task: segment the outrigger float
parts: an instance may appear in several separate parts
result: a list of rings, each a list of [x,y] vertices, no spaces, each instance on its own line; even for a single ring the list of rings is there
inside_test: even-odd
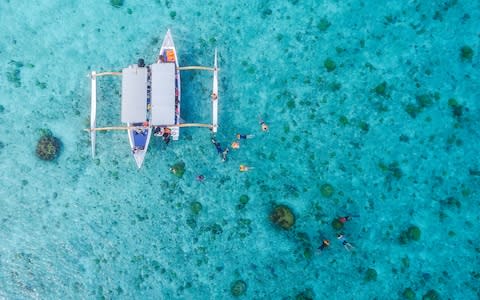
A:
[[[152,134],[163,137],[166,142],[179,139],[181,127],[203,127],[208,128],[215,134],[218,129],[218,103],[219,99],[218,86],[217,50],[215,50],[213,67],[195,66],[180,67],[178,58],[170,30],[167,30],[156,64],[145,66],[143,59],[139,59],[138,63],[125,68],[120,72],[105,72],[99,73],[92,71],[90,75],[91,79],[91,105],[90,128],[85,130],[90,131],[92,157],[95,157],[96,145],[96,131],[127,130],[131,150],[138,168],[142,167]],[[181,98],[181,89],[180,72],[185,70],[205,70],[213,72],[213,84],[211,97],[212,113],[212,124],[196,123],[182,123],[180,118]],[[121,109],[121,122],[127,125],[122,126],[96,127],[97,78],[103,76],[122,76]]]

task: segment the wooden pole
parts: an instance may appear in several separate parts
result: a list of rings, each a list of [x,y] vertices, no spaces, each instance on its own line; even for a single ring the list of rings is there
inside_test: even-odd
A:
[[[107,131],[122,130],[126,130],[140,128],[149,128],[146,126],[115,126],[111,127],[103,127],[93,128],[83,129],[88,132],[95,131]],[[171,127],[199,127],[212,128],[212,124],[194,123],[181,123],[183,124],[165,125],[160,125],[158,126],[162,128]]]
[[[211,67],[199,66],[188,66],[184,67],[179,67],[178,70],[200,70],[215,71],[215,68]]]

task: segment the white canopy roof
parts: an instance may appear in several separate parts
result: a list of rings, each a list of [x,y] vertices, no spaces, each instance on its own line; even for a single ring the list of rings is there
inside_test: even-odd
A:
[[[146,121],[147,103],[147,69],[138,67],[136,64],[122,70],[122,95],[121,118],[121,122],[126,123],[140,123]]]
[[[151,84],[152,88],[151,99],[152,110],[151,121],[152,125],[168,125],[175,124],[175,72],[176,65],[173,63],[159,63],[151,65]]]

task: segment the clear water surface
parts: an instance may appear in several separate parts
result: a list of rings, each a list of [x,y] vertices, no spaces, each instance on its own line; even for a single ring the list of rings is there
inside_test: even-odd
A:
[[[243,299],[397,299],[438,295],[442,299],[476,299],[480,298],[479,189],[480,179],[479,64],[480,10],[478,1],[456,0],[428,1],[355,1],[351,0],[225,1],[124,1],[116,8],[108,1],[3,0],[0,4],[0,147],[1,166],[0,209],[0,299],[233,299],[232,286],[238,279],[246,283]],[[183,129],[180,141],[165,146],[160,140],[153,140],[143,168],[137,172],[124,131],[98,134],[97,157],[92,160],[87,132],[90,106],[89,71],[117,71],[141,58],[153,63],[167,28],[171,29],[182,65],[212,65],[214,47],[220,52],[220,129],[216,139],[227,147],[238,133],[255,134],[222,163],[210,141],[210,133],[204,129]],[[191,71],[182,75],[183,103],[182,117],[188,122],[209,122],[211,74]],[[98,126],[119,125],[120,81],[116,78],[99,79]],[[59,158],[51,163],[39,160],[35,155],[36,143],[46,128],[64,144]],[[297,220],[289,231],[273,225],[269,216],[279,203],[291,208]],[[169,172],[170,166],[183,161],[186,171],[181,179]],[[336,230],[331,222],[345,214],[357,216]],[[342,231],[355,250],[346,251],[335,236]],[[259,116],[271,127],[268,133],[260,131]],[[240,163],[256,168],[248,173],[239,172]],[[330,239],[330,248],[317,250],[323,239]],[[203,173],[204,183],[194,180]]]

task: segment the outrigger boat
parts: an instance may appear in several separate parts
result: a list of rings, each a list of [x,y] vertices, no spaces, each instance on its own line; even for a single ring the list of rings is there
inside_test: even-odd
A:
[[[144,59],[139,59],[138,63],[125,68],[120,72],[105,72],[101,73],[91,72],[91,111],[90,128],[86,130],[90,132],[92,157],[95,157],[96,139],[96,131],[121,130],[127,130],[131,150],[138,168],[142,166],[152,135],[163,137],[167,144],[170,140],[178,140],[180,135],[180,127],[208,127],[215,134],[218,129],[218,77],[217,52],[215,48],[214,67],[197,66],[179,67],[178,57],[170,30],[168,30],[163,41],[156,64],[145,66]],[[181,99],[180,70],[207,70],[213,72],[213,84],[211,97],[212,111],[212,124],[192,123],[181,123],[180,113]],[[108,75],[115,76],[122,76],[122,91],[121,122],[127,126],[105,127],[96,127],[96,106],[97,102],[96,91],[96,77]]]

